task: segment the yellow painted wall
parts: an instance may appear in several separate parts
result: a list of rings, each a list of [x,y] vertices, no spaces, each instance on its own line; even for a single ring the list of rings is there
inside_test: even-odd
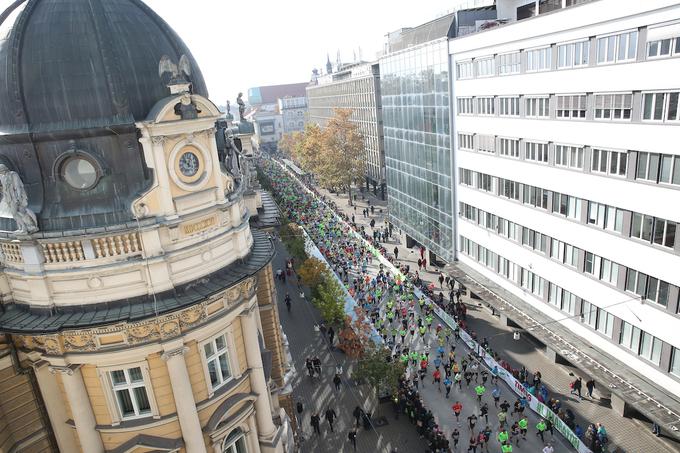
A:
[[[153,390],[160,416],[163,417],[176,412],[175,402],[171,384],[167,367],[165,363],[162,359],[160,352],[147,357],[149,368],[149,373],[152,383]]]
[[[96,367],[92,365],[83,365],[80,369],[92,407],[96,420],[97,424],[102,425],[110,425],[112,422],[112,417],[105,398],[104,391],[101,380]]]
[[[106,450],[113,449],[137,435],[142,433],[147,435],[173,439],[181,438],[181,432],[178,420],[173,421],[156,427],[141,427],[137,430],[127,432],[111,433],[102,433],[102,438]]]
[[[192,341],[185,344],[185,346],[189,349],[185,354],[185,360],[194,395],[194,398],[197,403],[206,400],[208,397],[208,389],[198,348],[198,345],[196,341]]]
[[[220,403],[230,396],[239,393],[250,393],[251,389],[250,385],[250,381],[247,379],[232,391],[226,395],[222,395],[219,399],[216,399],[214,403],[200,411],[199,412],[199,418],[201,426],[205,426],[210,417],[215,411],[219,406]],[[231,414],[236,411],[234,408],[231,408],[227,414]]]
[[[233,336],[237,357],[238,362],[240,367],[240,374],[242,374],[248,367],[245,345],[242,326],[240,318],[236,319],[233,324]]]

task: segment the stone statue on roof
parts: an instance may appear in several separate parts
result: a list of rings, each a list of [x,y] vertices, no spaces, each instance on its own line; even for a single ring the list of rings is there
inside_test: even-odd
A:
[[[238,103],[240,121],[246,121],[244,116],[245,112],[245,104],[243,100],[242,99],[243,93],[240,92],[237,97],[237,105]]]
[[[36,215],[28,208],[28,200],[24,185],[20,177],[17,172],[9,170],[6,165],[0,163],[0,193],[2,197],[0,202],[2,205],[6,214],[15,220],[18,228],[17,233],[32,233],[38,230]]]

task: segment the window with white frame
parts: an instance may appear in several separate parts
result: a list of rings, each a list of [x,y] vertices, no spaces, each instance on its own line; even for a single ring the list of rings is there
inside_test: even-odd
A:
[[[532,293],[537,296],[542,297],[543,293],[543,278],[540,277],[532,272],[525,269],[521,268],[521,281],[520,283],[522,287],[528,290]]]
[[[680,156],[643,152],[637,152],[637,158],[636,179],[646,180],[657,183],[662,183],[680,185]]]
[[[556,117],[565,119],[581,119],[586,117],[586,95],[558,95],[556,98]]]
[[[519,139],[503,138],[499,138],[499,154],[508,157],[519,158]]]
[[[147,391],[144,377],[141,366],[115,370],[108,372],[120,419],[124,420],[143,417],[151,415],[151,404]]]
[[[522,244],[542,253],[547,253],[548,241],[549,238],[545,235],[529,228],[523,227],[522,230]]]
[[[220,387],[229,381],[232,377],[231,367],[229,361],[229,354],[226,334],[221,334],[203,344],[203,352],[211,388],[213,391]]]
[[[495,178],[491,175],[479,173],[477,180],[477,188],[484,191],[490,192],[494,192],[494,182]]]
[[[612,261],[601,257],[600,264],[600,273],[598,278],[602,281],[609,283],[615,286],[618,284],[619,265]]]
[[[529,72],[545,71],[550,70],[551,66],[551,59],[552,51],[551,47],[543,47],[545,48],[533,49],[525,51],[526,55],[526,71]]]
[[[236,428],[226,437],[222,445],[222,453],[248,453],[246,444],[245,435],[240,428]]]
[[[631,228],[631,237],[637,238],[673,249],[675,245],[677,223],[663,219],[637,213],[633,213]]]
[[[670,368],[669,372],[673,374],[676,376],[680,376],[680,348],[673,347],[672,350]]]
[[[474,135],[472,134],[460,133],[458,135],[458,143],[459,149],[472,150],[474,149]]]
[[[476,97],[477,105],[477,115],[495,115],[494,102],[494,97]]]
[[[504,116],[519,116],[519,97],[499,97],[499,115]]]
[[[643,93],[643,110],[642,119],[646,121],[650,121],[671,122],[680,120],[680,115],[679,102],[680,92],[658,92],[654,93]]]
[[[457,74],[457,79],[468,79],[474,77],[473,68],[473,63],[470,59],[470,61],[459,62],[456,64]]]
[[[623,223],[624,211],[620,209],[600,203],[590,201],[588,204],[588,216],[587,220],[588,224],[595,225],[601,228],[620,233],[623,233]]]
[[[623,33],[601,37],[597,39],[597,60],[598,64],[602,64],[619,62],[635,60],[637,52],[637,47],[638,31],[631,31]]]
[[[597,321],[596,330],[605,335],[611,338],[613,332],[614,320],[614,316],[610,313],[600,308],[599,307]]]
[[[491,135],[477,134],[477,151],[491,153],[495,153],[495,136]]]
[[[536,97],[532,96],[524,97],[525,101],[525,116],[528,118],[548,118],[550,113],[549,110],[549,97],[547,96]]]
[[[470,115],[474,113],[473,104],[473,97],[457,97],[457,106],[458,114],[463,115]]]
[[[592,328],[595,329],[597,325],[597,321],[598,307],[584,300],[583,299],[581,306],[581,314],[582,322],[588,325]]]
[[[592,149],[591,170],[595,172],[603,173],[618,176],[626,176],[627,162],[627,152],[623,151],[623,152],[598,149]]]
[[[584,150],[580,147],[564,145],[554,145],[555,153],[555,165],[571,168],[582,169],[583,167],[583,160]]]
[[[460,183],[464,185],[471,186],[473,186],[474,182],[474,173],[472,170],[460,168]]]
[[[529,205],[543,209],[548,209],[548,202],[550,195],[550,191],[537,187],[524,184],[523,189],[523,200],[524,204],[529,204]]]
[[[477,72],[477,77],[487,77],[495,75],[495,59],[492,55],[491,57],[479,58],[474,60]]]
[[[619,342],[623,346],[638,355],[658,365],[661,357],[662,341],[648,333],[638,328],[627,322],[623,321]]]
[[[589,59],[590,42],[587,40],[582,41],[557,45],[558,58],[557,65],[558,69],[564,69],[588,65]]]
[[[629,268],[627,269],[626,284],[626,290],[630,292],[634,293],[643,298],[663,306],[667,306],[668,301],[669,285],[668,283],[638,271]]]
[[[520,194],[519,196],[520,191],[519,189],[520,183],[513,181],[505,179],[499,178],[499,195],[510,199],[519,200]]]
[[[575,247],[569,244],[567,244],[554,238],[551,238],[551,251],[550,256],[555,259],[573,267],[577,267],[578,257],[578,248]]]
[[[574,294],[550,282],[549,287],[548,301],[559,309],[571,314],[575,314],[577,300]]]
[[[576,220],[580,220],[581,210],[581,199],[579,198],[555,192],[553,192],[553,200],[552,209],[553,213],[557,213]]]
[[[647,58],[662,58],[680,54],[680,23],[677,23],[668,25],[656,27],[649,27],[647,31]]]
[[[632,107],[632,94],[623,94],[599,94],[595,95],[595,119],[614,120],[627,120],[631,119]]]
[[[514,52],[512,53],[502,54],[498,56],[499,60],[498,67],[499,65],[499,75],[516,74],[520,73],[521,59],[520,52]]]
[[[548,143],[530,142],[524,142],[525,150],[525,159],[537,162],[544,163],[548,162]]]

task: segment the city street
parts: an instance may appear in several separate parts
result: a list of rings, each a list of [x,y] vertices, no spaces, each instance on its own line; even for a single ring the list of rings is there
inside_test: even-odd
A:
[[[436,422],[449,437],[454,428],[458,428],[461,440],[457,451],[466,451],[471,430],[467,426],[467,418],[473,415],[480,416],[480,407],[477,403],[474,388],[475,382],[467,386],[464,382],[461,390],[452,389],[449,400],[445,398],[443,392],[432,385],[431,373],[435,370],[431,363],[428,368],[428,376],[421,384],[421,394],[428,409],[433,412]],[[486,385],[489,390],[482,398],[482,403],[488,403],[488,425],[493,431],[489,445],[489,451],[493,453],[501,451],[500,445],[496,438],[498,434],[498,421],[497,414],[500,410],[495,408],[491,393],[493,387],[490,383]],[[542,451],[544,444],[539,438],[535,427],[539,420],[537,416],[527,410],[529,426],[529,432],[525,438],[520,441],[519,447],[515,446],[515,451]],[[426,349],[425,345],[436,344],[432,330],[421,339],[417,334],[413,339],[411,335],[406,339],[418,352]],[[555,452],[565,452],[571,450],[557,432],[553,437],[546,432],[545,441],[550,441],[554,444]],[[504,383],[499,380],[499,388],[501,392],[500,403],[506,400],[512,406],[516,400],[516,396]],[[451,407],[458,400],[463,406],[459,422],[455,421]],[[469,352],[460,342],[456,351],[457,360],[461,360]],[[374,260],[368,269],[368,274],[374,277],[377,273],[378,260]],[[487,425],[487,422],[482,415],[476,424],[475,433]],[[517,415],[513,416],[509,411],[507,421],[511,423],[521,418]],[[296,352],[296,362],[305,359]],[[303,329],[313,331],[311,322]],[[303,428],[308,429],[303,421]]]
[[[581,400],[569,394],[569,384],[579,372],[574,366],[553,363],[543,352],[540,346],[532,342],[525,334],[517,341],[511,341],[511,335],[503,335],[504,332],[511,333],[512,329],[501,324],[498,315],[493,315],[480,299],[472,299],[469,293],[461,297],[467,307],[468,324],[472,330],[476,331],[479,338],[488,337],[492,348],[501,351],[501,355],[515,368],[525,367],[531,372],[538,369],[542,373],[544,383],[553,395],[561,401],[564,408],[569,408],[575,413],[577,422],[584,428],[590,423],[600,422],[606,426],[610,441],[610,451],[617,447],[622,452],[639,452],[650,451],[668,453],[680,451],[680,444],[666,437],[655,437],[651,431],[650,424],[634,418],[622,418],[613,412],[609,400],[599,398],[607,396],[607,383],[596,383],[594,398]],[[349,215],[358,211],[359,213],[370,204],[375,206],[375,214],[367,218],[355,214],[357,223],[365,226],[370,232],[369,221],[374,218],[377,225],[382,225],[387,215],[387,203],[366,192],[367,199],[362,200],[360,194],[355,208],[348,205],[346,195],[338,196],[320,188],[321,193],[336,202],[337,206]],[[403,264],[409,264],[412,269],[417,269],[417,262],[419,255],[417,248],[410,249],[405,246],[405,235],[398,238],[398,229],[394,235],[395,239],[384,246],[391,252],[396,245],[399,250],[399,261]],[[439,289],[438,277],[441,270],[429,265],[429,271],[421,271],[420,276],[425,282],[432,283]],[[583,375],[583,380],[587,381],[587,376]]]

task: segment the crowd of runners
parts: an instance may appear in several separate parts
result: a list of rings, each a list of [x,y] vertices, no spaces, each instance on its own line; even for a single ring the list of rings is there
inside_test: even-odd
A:
[[[446,282],[450,299],[445,303],[442,291],[436,296],[432,287],[423,289],[433,298],[417,297],[413,286],[420,278],[417,272],[411,275],[408,266],[400,266],[400,273],[392,273],[372,255],[375,250],[387,257],[388,253],[379,240],[391,236],[391,226],[374,225],[371,233],[356,225],[354,217],[345,215],[330,201],[317,192],[313,186],[307,186],[308,192],[276,162],[264,159],[259,164],[267,176],[278,204],[286,218],[303,227],[371,322],[394,358],[406,364],[406,372],[394,397],[396,414],[405,414],[417,428],[419,434],[428,440],[432,452],[468,451],[472,453],[493,451],[508,453],[520,450],[528,434],[541,438],[542,453],[553,453],[554,426],[547,420],[540,420],[532,427],[525,413],[528,400],[519,397],[512,403],[501,397],[496,370],[488,370],[476,354],[461,346],[459,326],[465,327],[465,305],[460,300],[461,287],[456,288],[454,282],[441,275],[440,288]],[[434,385],[451,404],[450,435],[446,434],[424,403],[419,391],[425,385]],[[530,373],[524,369],[511,372],[522,375],[522,382],[533,383],[533,393],[547,400],[547,390],[541,384],[540,372]],[[443,326],[435,315],[433,299],[456,318],[458,326],[453,330]],[[471,392],[477,404],[472,408],[464,408],[457,397],[459,392]],[[594,453],[602,452],[606,434],[602,426],[602,436],[594,435],[590,446]],[[499,357],[490,348],[486,340],[481,341],[484,352]],[[308,368],[311,377],[316,370],[310,362]],[[420,266],[427,264],[423,255]]]

